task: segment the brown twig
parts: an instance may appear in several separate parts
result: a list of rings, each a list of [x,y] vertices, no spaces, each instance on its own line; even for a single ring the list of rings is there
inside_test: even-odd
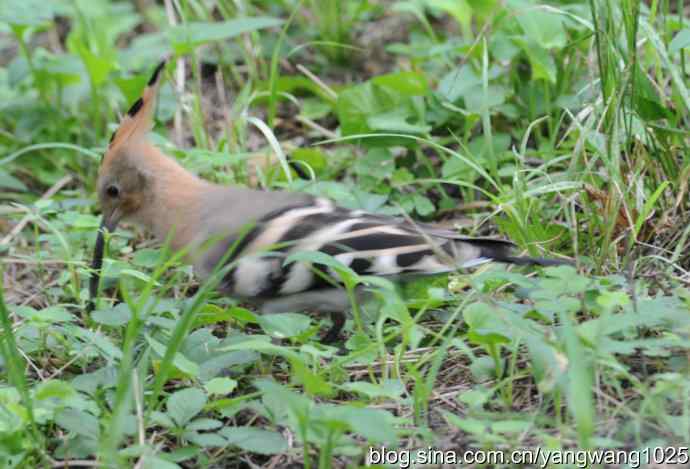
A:
[[[337,98],[337,93],[334,91],[319,78],[310,71],[307,68],[300,64],[296,66],[297,69],[311,80],[323,90],[331,99],[336,100]]]

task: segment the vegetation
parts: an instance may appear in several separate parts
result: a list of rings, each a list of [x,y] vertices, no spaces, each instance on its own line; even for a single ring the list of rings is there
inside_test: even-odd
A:
[[[690,324],[688,190],[690,171],[690,4],[682,0],[455,0],[280,0],[137,0],[3,0],[0,4],[0,321],[0,467],[356,467],[363,464],[369,447],[509,450],[529,447],[633,450],[690,443]],[[100,158],[119,117],[139,95],[157,61],[166,53],[174,58],[166,70],[152,139],[186,167],[213,181],[306,191],[330,197],[343,205],[453,225],[466,234],[511,238],[528,255],[573,257],[579,266],[535,269],[491,265],[453,275],[413,280],[396,289],[387,282],[342,272],[348,286],[367,282],[377,293],[379,305],[360,305],[361,322],[347,321],[347,340],[339,349],[318,343],[326,321],[303,312],[263,316],[195,281],[190,268],[134,226],[126,226],[108,239],[101,298],[94,313],[87,315],[89,264],[99,222],[95,183]],[[287,172],[284,153],[294,164]]]

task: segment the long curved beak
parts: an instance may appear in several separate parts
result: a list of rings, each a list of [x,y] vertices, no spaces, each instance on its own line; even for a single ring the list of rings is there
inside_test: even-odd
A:
[[[87,307],[89,313],[95,309],[95,299],[98,295],[101,272],[103,260],[105,239],[104,238],[104,231],[114,232],[121,217],[119,208],[115,208],[112,212],[108,213],[104,212],[97,236],[91,266],[92,272],[89,281],[89,301]]]
[[[110,232],[114,232],[121,218],[121,213],[120,208],[116,207],[109,213],[103,213],[103,218],[100,229],[106,228]]]

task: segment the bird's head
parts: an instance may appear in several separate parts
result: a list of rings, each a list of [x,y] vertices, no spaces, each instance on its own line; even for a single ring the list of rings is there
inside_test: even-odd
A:
[[[147,155],[151,150],[151,144],[146,141],[145,137],[152,125],[157,92],[165,60],[157,66],[142,95],[132,106],[122,119],[118,128],[112,137],[102,160],[98,176],[97,189],[103,215],[102,226],[113,232],[120,220],[130,218],[135,218],[140,209],[146,204],[153,178],[146,162]]]

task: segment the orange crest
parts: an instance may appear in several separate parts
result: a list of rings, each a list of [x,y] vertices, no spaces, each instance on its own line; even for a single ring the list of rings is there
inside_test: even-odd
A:
[[[163,68],[166,64],[166,60],[162,60],[155,69],[144,90],[141,97],[136,100],[122,119],[118,128],[112,135],[106,152],[104,158],[104,163],[115,150],[123,144],[137,139],[145,135],[152,127],[157,95]]]

